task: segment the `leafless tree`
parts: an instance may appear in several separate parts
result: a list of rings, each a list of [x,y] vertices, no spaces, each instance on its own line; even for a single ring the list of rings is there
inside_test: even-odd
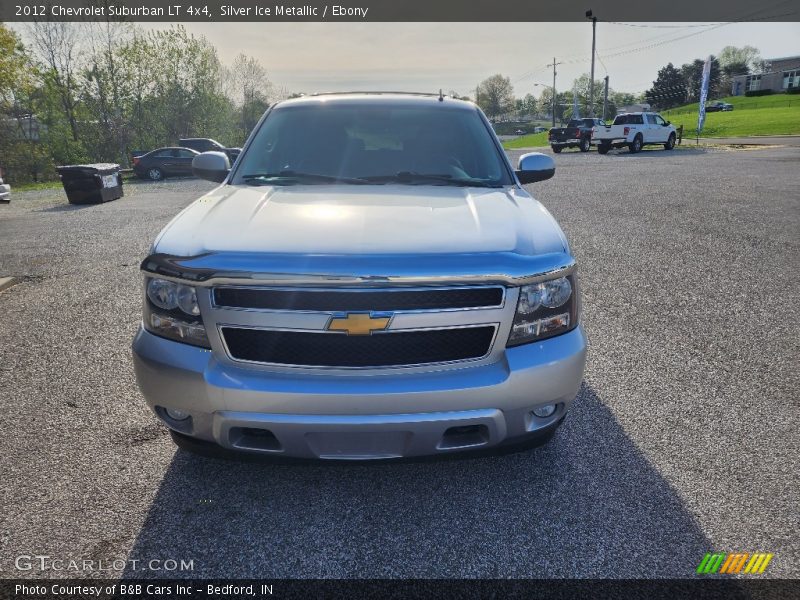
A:
[[[235,59],[229,71],[235,99],[245,105],[258,100],[269,102],[272,91],[272,86],[267,76],[266,70],[257,59],[250,57],[240,53]]]
[[[83,41],[79,31],[84,25],[76,23],[45,21],[37,21],[28,25],[27,31],[38,59],[43,63],[45,79],[52,85],[58,97],[69,125],[73,140],[78,142],[79,136],[76,112],[79,83],[79,73],[84,64],[82,45]]]

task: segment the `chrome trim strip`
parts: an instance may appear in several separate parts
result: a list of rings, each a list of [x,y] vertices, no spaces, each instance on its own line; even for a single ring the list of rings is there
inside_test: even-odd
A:
[[[378,312],[397,314],[410,314],[481,310],[497,310],[505,307],[507,289],[503,286],[491,285],[487,286],[431,286],[403,287],[404,291],[452,290],[465,289],[501,289],[501,300],[499,304],[481,306],[450,308],[406,309],[387,310]],[[311,289],[315,291],[348,292],[356,293],[365,292],[388,292],[397,291],[398,287],[371,287],[367,288],[329,287],[313,287],[241,285],[217,285],[213,288],[223,288],[248,289],[268,291],[272,290],[302,292]],[[216,304],[214,290],[209,297],[212,310],[240,311],[264,313],[286,313],[325,314],[355,312],[377,312],[375,311],[356,310],[350,311],[334,311],[279,309],[270,309],[238,307]]]
[[[500,284],[515,287],[572,274],[576,268],[576,261],[568,254],[560,252],[533,256],[520,255],[510,252],[433,255],[296,255],[227,253],[182,257],[160,254],[151,255],[142,262],[141,269],[162,278],[203,287],[249,283],[258,286],[280,285],[287,286],[361,286],[370,288],[392,286],[429,286],[487,284]]]
[[[442,327],[428,327],[388,330],[379,335],[388,335],[392,332],[396,333],[420,331],[442,330],[475,328],[491,326],[493,330],[492,338],[485,354],[479,357],[455,360],[424,363],[409,363],[401,365],[378,365],[359,367],[335,366],[322,366],[302,364],[274,363],[248,360],[235,358],[231,353],[222,330],[224,328],[273,331],[283,331],[303,333],[314,333],[322,335],[347,335],[342,332],[325,330],[294,329],[277,327],[261,327],[245,326],[234,324],[218,324],[216,328],[227,357],[235,363],[287,368],[299,368],[317,370],[334,370],[354,371],[384,369],[388,370],[459,364],[465,364],[486,359],[491,354],[497,339],[499,323],[483,323]]]

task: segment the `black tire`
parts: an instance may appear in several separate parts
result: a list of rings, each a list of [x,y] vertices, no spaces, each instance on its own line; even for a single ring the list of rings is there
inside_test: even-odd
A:
[[[642,148],[643,142],[642,144],[642,139],[641,135],[637,134],[632,142],[628,145],[630,153],[638,153]]]
[[[674,133],[669,136],[668,140],[664,145],[665,150],[671,150],[673,149],[675,145],[676,137]]]
[[[591,148],[591,143],[589,137],[585,137],[581,139],[580,143],[579,148],[581,152],[588,152]]]
[[[551,145],[552,151],[555,153],[560,153],[562,150],[562,146],[556,145]]]
[[[606,144],[599,144],[597,148],[599,154],[603,154],[604,155],[608,153],[610,149],[610,146]]]
[[[157,167],[151,167],[147,169],[147,178],[153,181],[158,181],[164,179],[164,174],[161,168]]]

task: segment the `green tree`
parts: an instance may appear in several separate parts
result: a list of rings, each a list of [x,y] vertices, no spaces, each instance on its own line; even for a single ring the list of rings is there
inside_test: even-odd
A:
[[[16,93],[26,87],[30,87],[32,83],[30,75],[30,64],[23,45],[15,32],[0,22],[0,108],[5,114],[9,114],[16,102]]]
[[[36,83],[36,71],[18,35],[0,22],[0,167],[4,172],[4,178],[12,183],[38,180],[44,171],[49,171],[52,167],[49,149],[38,142],[38,122],[33,115],[33,104],[37,92]]]
[[[681,68],[681,72],[686,79],[687,95],[687,101],[694,102],[699,101],[702,82],[702,76],[705,60],[697,58],[691,63],[684,64]],[[721,71],[719,61],[712,56],[709,79],[709,98],[714,98],[719,97],[720,93]]]
[[[536,114],[538,106],[536,99],[532,94],[528,93],[525,97],[516,100],[516,109],[519,117],[528,117]]]
[[[760,71],[763,67],[763,60],[758,49],[752,46],[746,45],[742,47],[727,46],[722,49],[717,56],[720,66],[724,69],[734,64],[741,70],[741,65],[745,65],[743,72],[749,72]]]
[[[653,106],[661,109],[670,108],[685,103],[687,96],[687,85],[685,75],[671,63],[669,63],[658,71],[657,79],[653,82],[653,86],[645,92],[646,101]]]
[[[599,116],[602,114],[605,82],[601,80],[595,80],[594,87],[594,111],[589,111],[590,95],[590,78],[589,74],[584,74],[573,81],[572,89],[577,91],[579,108],[581,112],[582,118],[590,115]]]
[[[87,112],[95,117],[83,125],[85,144],[93,149],[93,159],[97,159],[119,162],[125,166],[129,165],[127,147],[131,139],[130,104],[126,101],[131,93],[128,71],[121,54],[122,47],[132,39],[135,33],[135,27],[132,23],[104,22],[87,25],[88,60],[83,75],[81,98]]]
[[[514,104],[513,87],[509,78],[505,77],[500,74],[496,74],[486,79],[479,84],[477,90],[478,97],[477,103],[486,114],[491,118],[510,112],[514,109]]]
[[[552,114],[553,94],[553,87],[547,87],[543,89],[538,100],[539,113],[543,115],[547,115]]]
[[[39,71],[48,92],[59,102],[64,117],[68,123],[71,137],[76,147],[79,147],[80,134],[78,124],[80,72],[84,65],[84,55],[82,51],[82,39],[79,29],[79,24],[49,21],[36,21],[28,26],[28,31],[38,58],[41,63]]]

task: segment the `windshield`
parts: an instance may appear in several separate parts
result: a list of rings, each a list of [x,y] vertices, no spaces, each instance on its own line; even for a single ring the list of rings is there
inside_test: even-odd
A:
[[[440,106],[411,106],[398,103],[330,104],[313,104],[278,107],[269,114],[242,158],[232,183],[256,185],[330,184],[376,184],[397,183],[411,185],[453,185],[495,187],[513,183],[504,162],[477,110],[447,108]]]
[[[620,125],[643,124],[643,116],[640,114],[624,114],[616,117],[614,121],[614,125]]]

